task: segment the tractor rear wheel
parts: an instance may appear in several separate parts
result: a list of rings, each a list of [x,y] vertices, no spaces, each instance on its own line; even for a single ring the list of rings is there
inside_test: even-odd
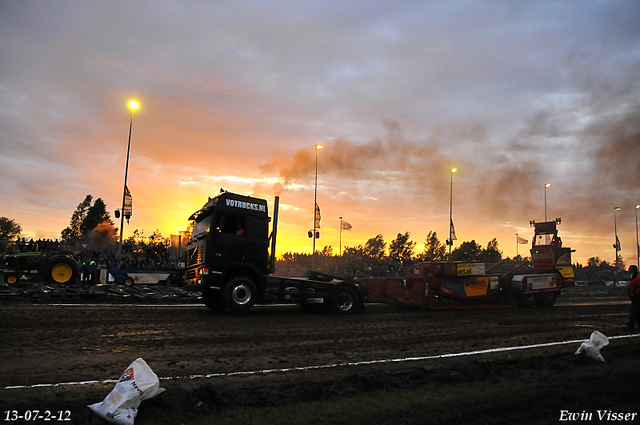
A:
[[[45,280],[49,283],[67,284],[70,285],[76,283],[78,276],[78,271],[75,262],[70,258],[60,256],[62,257],[53,258],[47,265],[45,272]]]

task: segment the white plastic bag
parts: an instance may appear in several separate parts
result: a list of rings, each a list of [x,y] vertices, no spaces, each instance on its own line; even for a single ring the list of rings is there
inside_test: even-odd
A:
[[[102,402],[93,404],[88,406],[96,415],[114,424],[129,425],[133,425],[138,412],[138,407],[142,401],[151,398],[164,391],[164,389],[159,387],[159,381],[157,376],[141,357],[132,362],[122,375],[115,387]]]
[[[584,341],[576,352],[576,355],[580,354],[584,352],[587,357],[603,362],[605,362],[604,358],[600,353],[601,348],[609,344],[609,338],[598,331],[594,331],[590,336],[589,340]]]

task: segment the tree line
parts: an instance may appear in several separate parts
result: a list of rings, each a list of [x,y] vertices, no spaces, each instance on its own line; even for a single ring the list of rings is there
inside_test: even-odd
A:
[[[345,247],[341,255],[335,255],[331,244],[317,251],[315,256],[310,254],[287,252],[278,261],[276,267],[276,273],[292,276],[304,274],[308,270],[314,269],[321,272],[351,278],[361,278],[375,276],[402,276],[405,268],[417,262],[436,261],[446,261],[450,258],[445,244],[438,239],[437,232],[431,231],[426,235],[423,252],[416,253],[416,242],[411,240],[410,232],[398,233],[395,239],[388,243],[384,239],[383,235],[379,234],[367,240],[366,244],[349,247]],[[451,252],[451,261],[479,261],[487,263],[497,263],[503,260],[503,254],[498,246],[498,242],[494,237],[484,248],[474,240],[463,242]],[[514,261],[522,261],[522,257],[518,256]]]

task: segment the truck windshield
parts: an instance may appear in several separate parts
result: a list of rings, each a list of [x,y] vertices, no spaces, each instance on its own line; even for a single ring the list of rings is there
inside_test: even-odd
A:
[[[211,223],[213,217],[212,215],[208,217],[199,222],[194,222],[194,226],[192,235],[192,239],[198,239],[207,235],[210,231]]]

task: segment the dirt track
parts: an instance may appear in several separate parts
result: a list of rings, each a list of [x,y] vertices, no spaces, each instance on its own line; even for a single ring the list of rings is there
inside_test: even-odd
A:
[[[1,337],[0,346],[0,400],[13,401],[48,388],[5,389],[14,386],[116,379],[129,363],[139,357],[144,358],[159,377],[174,378],[161,382],[164,387],[179,386],[185,388],[211,383],[218,389],[260,386],[265,384],[314,382],[339,379],[358,373],[369,373],[376,370],[388,372],[408,367],[406,363],[347,366],[323,369],[196,379],[176,378],[194,375],[291,368],[436,355],[588,338],[592,331],[598,330],[608,336],[622,335],[629,307],[622,290],[578,288],[564,293],[552,309],[449,311],[425,311],[370,304],[364,312],[349,316],[307,313],[296,307],[257,307],[247,316],[214,315],[203,306],[151,305],[61,305],[4,303],[0,308]],[[532,349],[552,353],[576,351],[578,344]],[[411,362],[412,367],[426,362]]]

